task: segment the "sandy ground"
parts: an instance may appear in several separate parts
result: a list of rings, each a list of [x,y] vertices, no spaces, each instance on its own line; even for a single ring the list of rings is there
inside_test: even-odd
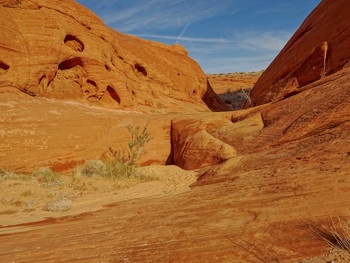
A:
[[[188,190],[190,185],[196,181],[197,173],[193,171],[186,171],[176,166],[165,166],[155,165],[151,166],[138,168],[141,172],[150,174],[158,180],[147,182],[141,182],[134,180],[113,181],[103,178],[87,178],[76,180],[68,176],[62,176],[59,183],[40,183],[36,181],[30,181],[9,179],[0,181],[0,234],[17,232],[26,230],[30,227],[31,223],[59,217],[71,216],[103,209],[108,204],[134,199],[153,196],[166,195],[173,195]],[[70,210],[65,212],[53,212],[45,210],[47,203],[59,198],[67,198],[72,201],[72,206]]]

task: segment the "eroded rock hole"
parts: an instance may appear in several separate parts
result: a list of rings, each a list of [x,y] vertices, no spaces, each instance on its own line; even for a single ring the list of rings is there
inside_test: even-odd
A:
[[[45,81],[47,77],[45,76],[47,75],[43,75],[39,80],[38,84],[39,83],[40,84]]]
[[[89,79],[88,78],[87,83],[94,86],[95,87],[97,87],[97,85],[95,81]]]
[[[107,71],[111,71],[112,69],[107,65],[105,65],[105,67]]]
[[[106,90],[112,99],[116,101],[119,105],[121,101],[119,96],[115,90],[111,85],[109,85]]]
[[[2,73],[6,73],[10,67],[5,63],[1,61],[0,62],[0,75]]]
[[[67,70],[77,66],[81,66],[82,68],[83,64],[83,63],[81,59],[79,58],[71,58],[73,59],[69,59],[64,61],[59,64],[58,68],[61,70]]]
[[[124,61],[124,58],[122,56],[118,56],[118,58],[123,61]]]
[[[136,71],[141,73],[145,76],[147,76],[147,72],[145,68],[138,63],[137,62],[134,66],[134,67],[136,70]]]
[[[82,52],[84,49],[85,48],[83,42],[81,41],[76,37],[72,35],[67,35],[64,40],[64,42],[66,45],[67,46],[73,50],[78,52]]]

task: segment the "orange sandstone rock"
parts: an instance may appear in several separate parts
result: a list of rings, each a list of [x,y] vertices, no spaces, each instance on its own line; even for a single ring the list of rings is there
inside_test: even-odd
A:
[[[350,5],[347,0],[339,0],[337,1],[325,0],[312,12],[293,36],[257,82],[252,91],[251,95],[254,105],[258,105],[285,98],[301,91],[309,84],[331,74],[345,66],[348,62],[350,58],[350,36],[349,19]]]
[[[224,104],[220,102],[207,83],[206,77],[197,63],[187,56],[187,51],[178,44],[172,46],[145,40],[118,32],[105,26],[94,14],[74,1],[42,0],[22,0],[18,1],[0,0],[0,15],[1,19],[0,28],[1,37],[0,42],[0,87],[14,87],[32,96],[72,100],[94,105],[117,109],[125,108],[146,111],[174,112],[179,111],[203,111],[227,109]]]

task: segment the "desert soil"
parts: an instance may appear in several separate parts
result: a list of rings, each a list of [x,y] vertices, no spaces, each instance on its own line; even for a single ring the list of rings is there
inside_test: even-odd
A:
[[[0,181],[0,234],[19,232],[28,230],[33,222],[43,221],[49,218],[56,218],[76,215],[99,210],[104,208],[110,204],[138,198],[173,195],[188,190],[190,185],[196,181],[197,173],[193,171],[186,171],[176,166],[166,166],[155,165],[151,166],[138,168],[140,172],[150,174],[157,180],[146,182],[140,182],[134,179],[113,181],[105,178],[83,178],[76,180],[70,176],[61,176],[59,181],[48,183],[42,183],[32,180],[28,181],[15,179],[8,179]],[[55,212],[47,211],[46,207],[47,203],[60,198],[66,198],[73,201],[71,210],[63,212]]]

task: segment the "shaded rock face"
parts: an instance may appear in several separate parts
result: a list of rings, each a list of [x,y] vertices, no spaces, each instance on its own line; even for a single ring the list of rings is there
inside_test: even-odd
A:
[[[349,1],[343,0],[334,1],[328,0],[324,0],[309,16],[289,41],[280,53],[260,78],[254,87],[251,93],[251,97],[254,105],[259,105],[273,101],[277,101],[290,96],[301,91],[309,84],[331,74],[345,66],[350,61],[350,36],[349,19],[350,5]]]
[[[2,36],[0,40],[0,87],[15,87],[32,96],[80,101],[80,102],[112,108],[136,108],[141,111],[153,110],[164,111],[181,111],[185,108],[190,111],[203,111],[224,109],[225,105],[220,102],[207,83],[206,77],[197,63],[187,56],[187,51],[179,45],[170,46],[123,34],[106,27],[93,13],[71,0],[60,1],[56,0],[45,1],[41,0],[24,0],[18,1],[0,0],[0,14],[1,18],[0,31]]]

